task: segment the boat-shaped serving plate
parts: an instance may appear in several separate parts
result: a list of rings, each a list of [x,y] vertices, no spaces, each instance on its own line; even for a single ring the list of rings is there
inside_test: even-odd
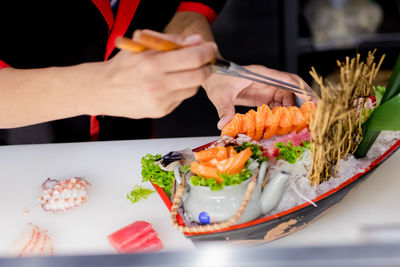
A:
[[[369,177],[380,164],[390,157],[393,153],[399,149],[400,145],[400,139],[377,158],[362,172],[356,174],[338,186],[312,200],[317,204],[317,208],[307,202],[294,207],[288,210],[269,216],[263,217],[244,223],[231,226],[227,228],[216,231],[201,233],[185,233],[185,235],[195,241],[232,240],[260,240],[271,241],[283,237],[299,230],[305,227],[317,219],[332,207],[338,203],[358,185]],[[162,188],[152,184],[170,211],[172,205],[171,201]],[[210,143],[194,149],[194,151],[199,151],[207,148],[214,143]],[[184,225],[183,221],[178,215],[178,220],[179,224]]]

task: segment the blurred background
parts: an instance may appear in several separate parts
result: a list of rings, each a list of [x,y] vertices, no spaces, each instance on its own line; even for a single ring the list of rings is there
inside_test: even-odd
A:
[[[260,64],[272,68],[299,74],[308,84],[312,85],[312,80],[308,73],[312,65],[316,68],[319,74],[334,82],[337,78],[337,69],[336,60],[344,60],[346,56],[352,57],[359,53],[366,55],[368,51],[378,48],[376,55],[379,59],[383,53],[387,55],[377,79],[381,85],[385,85],[389,78],[396,59],[400,52],[400,0],[267,0],[228,0],[226,5],[212,26],[216,41],[224,58],[243,65]],[[199,90],[198,94],[182,103],[173,113],[161,119],[154,121],[156,138],[170,137],[207,136],[220,135],[216,125],[219,119],[216,111],[203,90]],[[248,108],[238,107],[236,111],[243,112]]]

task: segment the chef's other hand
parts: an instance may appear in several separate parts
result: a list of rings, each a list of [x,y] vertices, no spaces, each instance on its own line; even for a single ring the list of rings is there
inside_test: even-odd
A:
[[[235,113],[235,105],[250,106],[258,106],[264,104],[268,104],[272,108],[276,106],[291,106],[295,104],[294,94],[288,91],[274,87],[244,79],[216,74],[212,74],[203,85],[209,98],[216,108],[220,119],[218,123],[218,128],[222,130],[223,127],[231,121]],[[301,83],[307,87],[309,86],[297,75],[271,69],[258,65],[250,65],[245,67],[250,70],[270,77],[297,85]]]
[[[196,94],[199,87],[211,74],[211,69],[208,63],[214,58],[218,48],[213,42],[205,42],[200,35],[193,35],[185,38],[175,35],[156,33],[162,37],[186,47],[168,52],[150,50],[140,53],[134,53],[126,51],[121,51],[113,58],[107,62],[103,73],[98,98],[92,99],[99,102],[94,105],[100,107],[100,113],[113,116],[120,116],[132,118],[158,118],[166,115],[173,111],[182,101]]]

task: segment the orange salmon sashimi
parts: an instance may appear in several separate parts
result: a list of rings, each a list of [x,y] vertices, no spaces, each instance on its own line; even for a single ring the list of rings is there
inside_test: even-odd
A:
[[[279,114],[274,114],[268,107],[266,114],[264,126],[264,130],[263,139],[266,139],[270,138],[275,135],[276,132],[279,125]]]
[[[247,112],[244,118],[244,126],[243,124],[244,129],[244,133],[248,136],[253,139],[255,138],[256,130],[256,122],[255,124],[256,118],[256,114],[255,110],[249,110],[251,111]]]
[[[195,161],[191,163],[191,171],[196,174],[207,178],[215,178],[217,181],[217,183],[222,183],[223,181],[223,179],[222,178],[218,176],[218,172],[219,172],[217,168],[213,167],[205,166]]]
[[[234,146],[230,146],[226,147],[226,148],[228,156],[229,157],[231,157],[237,154],[236,150],[232,147]]]
[[[256,132],[254,140],[259,140],[263,137],[264,131],[264,126],[266,115],[268,110],[270,110],[268,106],[265,104],[263,104],[263,105],[257,108],[256,117],[255,124],[256,122]]]
[[[195,158],[200,162],[206,162],[212,159],[222,160],[228,158],[228,153],[226,148],[222,146],[217,146],[206,150],[200,151],[195,153]]]
[[[257,112],[252,110],[245,114],[236,114],[231,122],[227,125],[226,125],[222,131],[221,136],[227,135],[234,138],[240,133],[245,134],[254,140],[267,139],[275,135],[284,135],[294,131],[300,132],[302,130],[310,124],[311,117],[315,112],[316,107],[314,103],[310,102],[304,102],[300,109],[294,106],[286,108],[287,107],[276,107],[271,111],[269,107],[265,104],[257,108]]]
[[[231,174],[240,173],[241,171],[244,167],[248,159],[251,157],[252,153],[251,149],[249,147],[247,148],[236,155],[227,159],[222,161],[216,166],[220,173],[224,173]]]
[[[243,120],[244,115],[242,114],[236,113],[233,118],[232,121],[225,126],[222,131],[221,136],[227,135],[230,136],[235,136],[240,133],[243,133],[241,132],[243,129],[243,124],[244,118]]]
[[[312,102],[304,102],[300,109],[308,125],[310,123],[311,117],[315,112],[316,108],[315,104]]]
[[[290,132],[297,131],[295,132],[299,132],[305,128],[308,124],[301,111],[298,107],[292,106],[293,107],[288,107],[288,110],[291,114],[293,126]]]
[[[273,110],[278,109],[281,111],[272,112],[275,113],[273,114],[278,113],[280,116],[278,120],[279,120],[279,124],[278,128],[276,132],[276,135],[284,135],[289,133],[293,126],[292,119],[289,112],[287,108],[279,107],[273,108],[275,109]]]
[[[233,174],[240,173],[245,166],[247,160],[251,157],[252,153],[251,149],[249,147],[239,153],[235,153],[231,152],[230,157],[223,160],[218,160],[215,158],[208,160],[210,161],[200,163],[195,161],[191,163],[191,171],[196,174],[208,178],[215,178],[217,181],[217,183],[222,183],[223,179],[218,174]],[[235,149],[231,147],[233,150]]]

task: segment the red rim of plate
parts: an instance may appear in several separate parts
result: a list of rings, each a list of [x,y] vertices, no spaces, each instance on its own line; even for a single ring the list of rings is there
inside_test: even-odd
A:
[[[190,236],[201,235],[220,232],[224,232],[239,229],[244,228],[269,221],[281,217],[308,206],[312,204],[306,202],[290,209],[270,216],[257,219],[244,223],[231,226],[220,230],[198,233],[185,233],[185,235]],[[378,158],[374,161],[362,172],[358,173],[338,186],[312,200],[315,203],[324,198],[331,195],[340,190],[361,177],[370,170],[377,165],[398,147],[400,146],[400,140],[393,145],[384,153]],[[169,210],[171,210],[172,203],[167,195],[162,188],[152,183],[155,189]],[[192,151],[199,151],[204,149],[215,143],[215,141],[196,148]],[[185,225],[182,218],[178,215],[177,219],[179,224],[183,226]]]

